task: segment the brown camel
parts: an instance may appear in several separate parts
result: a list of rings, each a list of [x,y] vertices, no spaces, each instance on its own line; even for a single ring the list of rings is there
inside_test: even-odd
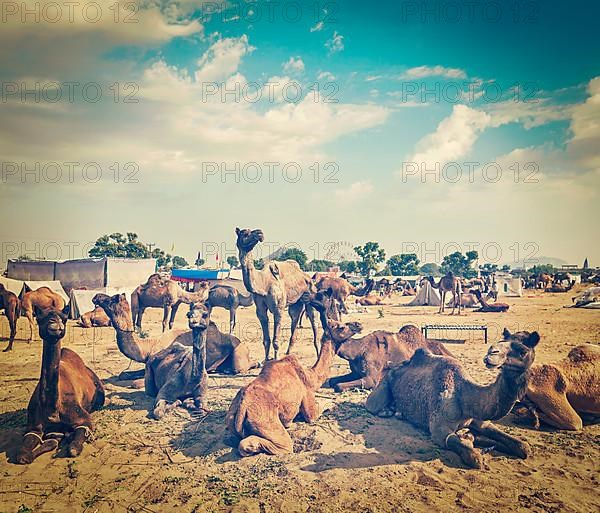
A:
[[[14,293],[8,290],[0,283],[0,309],[4,309],[9,325],[10,333],[8,346],[3,350],[6,352],[12,350],[14,341],[16,334],[16,330],[17,320],[20,314],[19,299]]]
[[[509,336],[510,347],[505,358],[500,364],[500,371],[495,382],[486,386],[478,385],[469,378],[459,361],[450,357],[433,355],[426,350],[418,349],[410,360],[399,366],[391,368],[367,399],[366,407],[371,413],[382,416],[396,415],[421,428],[429,431],[434,442],[457,453],[465,464],[473,468],[482,468],[482,456],[474,450],[474,441],[485,442],[481,437],[492,440],[496,449],[524,459],[529,453],[529,446],[495,427],[491,421],[501,419],[510,412],[515,403],[523,397],[526,391],[529,372],[535,356],[535,348],[540,338],[537,332],[519,332]],[[498,363],[486,357],[486,365],[494,368]]]
[[[61,311],[64,309],[65,305],[64,299],[58,294],[49,288],[44,286],[37,289],[37,290],[26,292],[21,299],[21,311],[29,321],[30,329],[30,335],[28,340],[29,344],[33,338],[34,324],[34,320],[33,320],[35,309],[52,309]]]
[[[233,331],[236,324],[236,311],[239,306],[248,307],[254,305],[254,300],[252,295],[244,296],[234,287],[225,285],[216,285],[210,288],[207,304],[209,310],[209,314],[211,314],[214,307],[220,307],[229,311],[230,321],[230,335]]]
[[[363,297],[356,298],[356,304],[363,306],[376,306],[386,304],[385,302],[391,297],[392,292],[390,292],[385,295],[380,295],[377,293],[367,295]]]
[[[209,284],[205,282],[199,284],[200,289],[193,293],[185,291],[175,281],[161,277],[159,273],[155,273],[150,276],[145,284],[141,284],[132,292],[131,299],[131,309],[133,313],[133,319],[136,327],[141,331],[143,314],[146,308],[150,307],[163,308],[164,311],[162,325],[163,333],[167,327],[167,319],[169,319],[168,324],[169,329],[172,329],[177,311],[181,303],[185,303],[189,304],[193,302],[206,301],[209,293]]]
[[[361,288],[356,287],[349,283],[346,279],[339,277],[320,276],[316,281],[315,284],[318,290],[325,290],[330,288],[333,292],[333,299],[337,301],[339,305],[340,313],[348,314],[346,303],[348,296],[353,295],[359,297],[363,297],[370,293],[374,287],[374,280],[368,279],[363,287]]]
[[[141,338],[135,332],[130,308],[124,294],[109,296],[105,294],[96,294],[92,300],[95,305],[102,307],[110,319],[116,332],[117,345],[122,353],[132,360],[141,363],[146,363],[151,356],[168,347],[175,342],[185,346],[193,346],[193,334],[190,330],[180,329],[171,330],[162,334],[157,338]],[[250,358],[248,347],[235,336],[222,333],[214,323],[210,322],[207,329],[207,358],[206,367],[208,372],[215,372],[233,374],[242,373],[259,365]],[[121,379],[131,379],[141,376],[139,372],[121,373]],[[196,308],[199,303],[191,303],[190,309]]]
[[[544,290],[549,287],[552,283],[553,281],[553,277],[551,274],[545,273],[540,273],[535,279],[535,288],[543,288]]]
[[[249,456],[263,452],[269,454],[282,454],[292,452],[293,442],[286,429],[300,412],[306,422],[311,423],[316,421],[320,414],[318,405],[315,398],[315,391],[319,389],[329,376],[331,364],[337,349],[342,342],[361,330],[361,325],[355,322],[344,324],[330,320],[321,341],[321,348],[317,362],[312,368],[304,368],[295,355],[289,355],[279,360],[267,362],[258,377],[238,392],[231,405],[226,417],[226,427],[238,446],[238,450],[241,456]]]
[[[477,289],[474,289],[469,292],[475,296],[482,306],[474,312],[495,313],[500,313],[508,311],[510,305],[503,303],[488,303],[483,297],[481,291]]]
[[[516,414],[532,416],[535,428],[539,428],[540,420],[546,424],[564,430],[581,430],[583,426],[581,414],[600,416],[600,345],[585,344],[573,348],[565,359],[555,363],[539,365],[534,365],[531,369],[525,398],[515,408]],[[504,361],[510,349],[509,342],[501,342],[490,347],[488,351],[487,360],[498,366]],[[505,340],[510,340],[510,333],[505,329],[504,334]]]
[[[105,312],[100,306],[96,306],[93,310],[88,312],[81,315],[78,321],[79,326],[84,328],[101,327],[107,327],[111,326],[111,322],[109,317],[107,316]]]
[[[300,316],[305,309],[311,324],[313,335],[313,344],[318,355],[319,349],[317,338],[317,330],[312,307],[302,299],[305,293],[312,293],[314,288],[311,280],[300,268],[299,264],[293,260],[268,262],[263,270],[257,270],[254,266],[253,250],[256,245],[264,240],[263,232],[259,229],[253,230],[236,228],[237,244],[245,288],[253,295],[256,306],[256,313],[261,325],[265,355],[265,361],[269,360],[271,343],[268,312],[272,312],[274,325],[272,343],[274,351],[274,358],[277,359],[281,332],[281,322],[283,313],[287,307],[291,320],[291,334],[288,349],[286,354],[290,354],[296,338],[296,330]]]
[[[441,292],[441,301],[439,311],[438,313],[443,313],[445,310],[445,297],[447,292],[452,292],[453,304],[451,315],[454,315],[456,306],[458,306],[458,315],[460,315],[462,306],[461,305],[462,287],[461,280],[453,275],[451,271],[444,276],[440,280],[437,284],[432,276],[427,277],[433,288],[439,289]]]
[[[187,315],[192,335],[192,347],[186,346],[176,342],[149,357],[145,370],[145,390],[147,395],[155,398],[153,409],[154,418],[159,419],[172,409],[181,405],[190,410],[200,411],[205,410],[204,405],[207,387],[207,353],[206,336],[209,323],[209,309],[202,303],[194,303]]]
[[[56,449],[61,438],[69,435],[68,455],[73,458],[81,453],[84,441],[91,435],[93,428],[90,412],[98,409],[104,404],[105,394],[103,384],[94,372],[84,364],[83,360],[73,351],[67,348],[61,348],[61,340],[66,332],[67,315],[55,310],[37,310],[39,333],[43,341],[43,350],[40,379],[31,397],[27,412],[27,430],[17,457],[18,463],[27,464],[42,454]]]
[[[476,295],[472,290],[467,293],[463,293],[461,296],[461,304],[463,308],[474,308],[478,306],[479,302]],[[454,299],[452,299],[448,306],[454,306]]]

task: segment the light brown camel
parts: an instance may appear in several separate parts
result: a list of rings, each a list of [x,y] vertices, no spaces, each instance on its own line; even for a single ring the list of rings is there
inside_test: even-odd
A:
[[[157,338],[141,338],[135,332],[130,307],[124,294],[109,296],[105,294],[96,294],[92,300],[95,305],[102,307],[110,319],[116,332],[117,345],[122,353],[132,360],[141,363],[146,363],[149,357],[176,342],[185,346],[193,346],[193,333],[188,329],[176,329],[163,333]],[[206,367],[208,372],[216,372],[234,374],[242,373],[259,365],[250,358],[248,347],[235,336],[222,333],[214,323],[210,322],[206,332],[207,342],[207,360]],[[138,371],[121,373],[121,379],[132,379],[143,376]],[[191,303],[190,309],[195,308],[196,303]]]
[[[535,428],[539,427],[540,421],[562,430],[581,430],[583,426],[581,414],[600,416],[600,345],[585,344],[573,348],[564,360],[550,364],[534,365],[531,369],[525,398],[513,410],[518,414],[532,416]],[[486,359],[498,366],[504,361],[510,349],[509,342],[500,342],[490,347]],[[510,340],[510,332],[504,331],[505,340]]]
[[[6,352],[12,350],[14,341],[16,334],[16,328],[17,320],[19,317],[20,312],[19,299],[14,293],[6,289],[4,285],[0,284],[0,309],[4,309],[5,315],[8,321],[10,332],[8,345],[3,351]]]
[[[411,360],[390,369],[367,399],[366,407],[371,413],[382,416],[396,415],[429,432],[435,443],[457,453],[465,464],[473,468],[482,468],[482,456],[474,450],[474,441],[485,442],[481,437],[492,440],[496,449],[517,457],[526,458],[529,453],[529,446],[495,427],[491,421],[502,419],[525,394],[530,369],[535,357],[535,347],[539,341],[539,333],[517,332],[508,339],[510,347],[504,360],[500,363],[500,371],[495,382],[486,386],[479,385],[470,379],[459,361],[447,356],[436,356],[423,349],[417,350]],[[498,362],[485,357],[488,367],[498,366]]]
[[[162,328],[164,333],[167,327],[167,318],[169,329],[172,329],[177,311],[181,303],[188,303],[206,301],[209,293],[209,284],[205,282],[200,283],[198,291],[191,293],[184,290],[175,281],[162,277],[157,272],[149,277],[146,283],[140,285],[132,292],[131,299],[131,308],[133,315],[133,320],[136,327],[141,331],[143,314],[146,308],[150,307],[163,308],[163,315]]]
[[[271,343],[268,312],[272,312],[274,325],[272,341],[275,359],[277,359],[281,334],[281,322],[284,311],[287,307],[291,320],[291,334],[288,349],[286,354],[290,354],[296,338],[297,327],[300,316],[305,309],[311,324],[313,335],[313,344],[318,355],[319,349],[317,338],[317,330],[312,307],[302,299],[305,293],[313,293],[314,288],[311,280],[300,268],[299,264],[293,260],[268,262],[263,270],[257,270],[254,266],[253,248],[265,239],[263,233],[260,229],[253,230],[236,228],[237,242],[244,284],[247,290],[253,295],[256,306],[256,313],[261,325],[265,355],[265,361],[269,360]]]
[[[374,280],[370,279],[366,280],[365,285],[361,288],[356,287],[349,283],[346,279],[339,277],[319,276],[315,282],[316,289],[322,291],[330,288],[333,292],[333,299],[336,300],[339,305],[340,313],[348,314],[346,303],[348,296],[353,295],[359,297],[363,297],[370,293],[374,287]]]
[[[293,443],[287,429],[299,413],[307,423],[315,422],[321,413],[315,398],[315,393],[329,377],[331,364],[339,344],[361,330],[361,325],[355,322],[344,324],[330,320],[321,341],[321,348],[318,359],[312,368],[304,368],[295,355],[289,355],[279,360],[267,362],[258,377],[238,392],[231,405],[226,417],[226,427],[232,438],[232,445],[237,445],[240,456],[249,456],[263,452],[269,454],[282,454],[292,452]]]
[[[210,288],[207,304],[206,304],[209,309],[209,314],[211,314],[214,307],[220,307],[229,311],[230,321],[230,335],[233,331],[236,324],[236,311],[239,306],[248,307],[254,304],[253,295],[243,296],[235,287],[224,285],[215,285]]]
[[[432,276],[427,277],[433,288],[439,289],[441,292],[441,301],[439,311],[438,313],[443,313],[445,310],[445,297],[447,292],[451,292],[453,299],[453,305],[451,315],[454,315],[456,306],[458,306],[458,315],[460,315],[461,309],[462,284],[460,279],[450,272],[443,276],[437,284]]]
[[[363,297],[358,297],[355,302],[362,306],[374,306],[386,304],[386,302],[391,296],[393,292],[389,292],[384,295],[380,295],[377,293],[369,294]]]
[[[543,288],[544,290],[549,287],[552,283],[553,281],[553,277],[551,274],[545,273],[541,273],[536,277],[535,282],[535,288]]]
[[[66,314],[48,308],[47,310],[36,310],[40,336],[43,341],[43,350],[40,379],[31,397],[27,412],[27,430],[17,457],[17,463],[28,464],[40,455],[57,448],[60,440],[69,435],[68,455],[73,458],[81,453],[84,441],[91,435],[93,428],[90,412],[98,409],[104,404],[105,394],[103,384],[94,372],[84,364],[83,360],[73,351],[67,348],[61,348],[61,340],[66,332]]]
[[[100,306],[96,306],[93,310],[85,313],[80,316],[78,322],[79,326],[84,328],[101,327],[107,327],[111,326],[111,322],[109,317],[107,316],[105,312]]]
[[[508,311],[509,307],[509,304],[494,302],[496,303],[488,303],[483,297],[481,291],[477,289],[474,289],[470,291],[475,296],[482,306],[474,312],[495,313],[500,313]]]
[[[29,344],[33,338],[34,324],[33,318],[35,309],[52,309],[62,311],[65,306],[65,301],[61,296],[49,288],[44,286],[37,289],[37,290],[26,292],[21,299],[21,311],[29,321],[30,329],[30,335],[28,340]]]
[[[206,335],[210,320],[208,308],[202,303],[195,303],[187,314],[192,336],[192,347],[186,346],[176,342],[149,357],[145,370],[145,390],[147,395],[155,398],[153,409],[154,418],[159,419],[172,409],[181,405],[190,410],[200,411],[205,410],[204,405],[207,387],[207,358]]]
[[[467,293],[463,292],[461,296],[461,304],[463,308],[474,308],[479,305],[479,301],[472,290]],[[448,306],[454,306],[454,299],[452,299]]]

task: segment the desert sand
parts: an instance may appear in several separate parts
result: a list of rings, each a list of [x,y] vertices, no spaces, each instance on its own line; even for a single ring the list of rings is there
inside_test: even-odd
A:
[[[159,422],[147,416],[152,400],[129,383],[117,383],[114,377],[130,363],[117,349],[113,328],[82,329],[70,320],[64,345],[77,351],[106,383],[107,399],[104,409],[94,414],[95,438],[76,459],[46,454],[27,467],[11,463],[25,428],[27,403],[39,376],[41,345],[38,334],[32,344],[26,344],[27,322],[20,318],[14,352],[0,354],[0,512],[206,512],[223,511],[260,513],[277,512],[470,512],[523,511],[564,513],[600,511],[600,424],[585,426],[583,433],[559,432],[546,428],[537,431],[523,425],[511,414],[500,422],[502,429],[530,443],[534,454],[527,460],[512,459],[492,451],[485,455],[486,470],[466,470],[455,454],[435,446],[426,434],[397,419],[377,419],[364,410],[365,390],[338,394],[324,387],[317,395],[324,412],[316,424],[295,423],[290,430],[295,443],[295,454],[284,456],[261,455],[243,459],[222,443],[224,414],[239,387],[249,382],[258,371],[240,377],[210,375],[208,401],[211,411],[206,417],[194,417],[180,408]],[[448,323],[488,324],[491,342],[499,340],[502,328],[538,330],[542,337],[535,360],[539,363],[562,359],[572,347],[585,342],[600,343],[600,310],[566,309],[572,294],[553,294],[527,291],[525,297],[501,299],[511,305],[506,314],[478,314],[468,310],[463,317],[437,314],[437,307],[403,307],[412,298],[397,298],[390,305],[370,307],[345,317],[363,323],[365,333],[377,329],[397,330],[405,324]],[[447,345],[477,381],[486,384],[496,376],[481,363],[487,349],[480,331],[461,336],[457,333],[439,334],[443,338],[467,338],[466,342]],[[236,332],[259,360],[264,354],[254,307],[239,310]],[[316,360],[308,328],[303,328],[296,349],[306,366]],[[161,311],[151,308],[144,317],[144,326],[152,335],[160,333]],[[215,308],[212,318],[226,331],[228,312]],[[347,362],[337,358],[331,374],[346,373]],[[175,326],[186,327],[185,307],[180,308]],[[0,317],[2,336],[9,334],[6,318]]]

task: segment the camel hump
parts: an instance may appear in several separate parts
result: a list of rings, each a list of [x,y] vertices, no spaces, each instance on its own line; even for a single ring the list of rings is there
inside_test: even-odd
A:
[[[560,369],[553,365],[544,364],[540,366],[536,366],[531,374],[529,381],[530,386],[534,391],[535,389],[549,391],[549,387],[552,387],[557,393],[564,393],[567,388],[567,383],[565,378]]]
[[[415,353],[409,361],[411,365],[421,365],[426,364],[430,360],[433,355],[428,349],[424,348],[420,348],[415,351]]]
[[[578,346],[572,349],[568,354],[568,359],[574,364],[588,363],[600,360],[600,347],[589,344],[590,345],[584,345]]]
[[[276,278],[278,278],[280,275],[280,271],[279,267],[276,262],[270,262],[269,265],[269,269],[272,275]]]

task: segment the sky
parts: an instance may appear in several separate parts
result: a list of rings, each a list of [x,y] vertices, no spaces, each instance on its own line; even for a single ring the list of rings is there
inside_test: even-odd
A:
[[[280,246],[301,247],[310,258],[351,259],[354,245],[377,240],[389,255],[416,252],[422,262],[440,262],[446,253],[476,249],[482,262],[514,264],[551,256],[569,263],[600,265],[600,240],[598,234],[600,174],[600,43],[596,27],[600,6],[594,2],[525,1],[489,2],[307,2],[128,1],[99,0],[74,6],[38,0],[2,3],[0,39],[0,215],[0,266],[20,255],[46,259],[82,257],[100,234],[136,232],[141,239],[193,261],[199,250],[209,264],[235,253],[235,227],[262,228],[266,242],[256,256],[264,256]]]

